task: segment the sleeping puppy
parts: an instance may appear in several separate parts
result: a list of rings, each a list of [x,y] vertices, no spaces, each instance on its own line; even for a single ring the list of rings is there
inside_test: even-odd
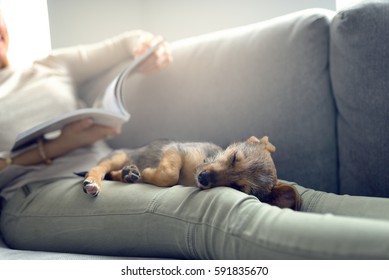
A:
[[[275,152],[275,148],[269,141],[267,136],[260,139],[253,136],[243,142],[233,143],[224,150],[215,144],[198,142],[187,142],[183,143],[167,140],[158,140],[137,149],[115,151],[112,155],[104,159],[96,166],[90,169],[85,175],[83,186],[84,192],[95,198],[100,192],[102,179],[106,179],[128,183],[147,183],[162,187],[170,187],[174,185],[197,186],[202,189],[207,189],[222,186],[230,187],[248,194],[256,196],[260,201],[283,208],[299,209],[300,198],[296,189],[291,185],[278,181],[275,166],[270,153]]]

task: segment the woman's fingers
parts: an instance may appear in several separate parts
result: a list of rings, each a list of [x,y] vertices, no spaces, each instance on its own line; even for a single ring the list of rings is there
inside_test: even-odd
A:
[[[144,74],[150,74],[158,71],[168,66],[173,60],[171,52],[169,42],[164,41],[152,55],[140,66],[139,71]],[[142,54],[149,48],[154,44],[159,41],[163,40],[162,36],[156,36],[146,33],[140,40],[139,45],[135,48],[133,52],[135,57]]]
[[[94,124],[93,120],[89,118],[74,122],[64,127],[61,134],[58,139],[58,143],[62,148],[65,147],[69,151],[76,149],[83,146],[92,144],[97,141],[102,140],[116,136],[120,134],[121,130],[121,126],[115,128]]]

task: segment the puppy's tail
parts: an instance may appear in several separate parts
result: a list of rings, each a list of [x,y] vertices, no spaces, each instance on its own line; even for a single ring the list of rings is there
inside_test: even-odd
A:
[[[88,176],[88,172],[86,171],[82,171],[78,172],[74,172],[72,173],[80,177],[85,178]],[[112,180],[111,174],[109,173],[105,175],[104,179],[107,180]]]
[[[88,173],[87,171],[82,171],[80,172],[72,172],[76,175],[82,177],[86,177]]]

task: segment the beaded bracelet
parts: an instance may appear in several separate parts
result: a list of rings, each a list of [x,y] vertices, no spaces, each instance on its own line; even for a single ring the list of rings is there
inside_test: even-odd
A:
[[[3,160],[5,165],[4,168],[8,167],[8,166],[12,165],[13,161],[11,156],[7,156],[5,157],[1,157],[0,159]]]
[[[12,165],[13,161],[10,153],[3,153],[3,154],[0,158],[4,163],[5,164],[1,164],[0,169],[1,171],[4,168],[6,168],[11,165]]]
[[[9,156],[5,158],[4,159],[6,166],[12,165],[12,160],[11,156]]]
[[[52,163],[52,161],[47,155],[44,149],[43,144],[43,139],[41,138],[39,138],[37,142],[38,151],[40,156],[46,165],[48,165]]]

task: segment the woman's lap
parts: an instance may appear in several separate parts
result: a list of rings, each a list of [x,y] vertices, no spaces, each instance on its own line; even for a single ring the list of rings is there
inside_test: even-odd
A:
[[[217,188],[202,192],[198,188],[177,186],[170,188],[161,188],[140,184],[128,185],[112,182],[104,182],[104,187],[99,197],[91,198],[82,192],[81,181],[76,179],[64,179],[49,183],[31,185],[20,190],[5,206],[2,213],[1,226],[3,236],[8,245],[14,248],[24,249],[126,256],[216,259],[329,258],[389,258],[389,222],[375,219],[356,218],[300,212],[277,208],[260,202],[255,198],[229,188]],[[303,200],[302,209],[308,211],[325,213],[334,208],[334,214],[355,214],[360,206],[364,209],[378,203],[379,207],[368,211],[367,217],[372,217],[374,211],[379,212],[374,218],[387,219],[384,214],[389,212],[389,200],[335,196],[317,192],[297,186]],[[343,209],[348,207],[357,209],[347,211]]]

